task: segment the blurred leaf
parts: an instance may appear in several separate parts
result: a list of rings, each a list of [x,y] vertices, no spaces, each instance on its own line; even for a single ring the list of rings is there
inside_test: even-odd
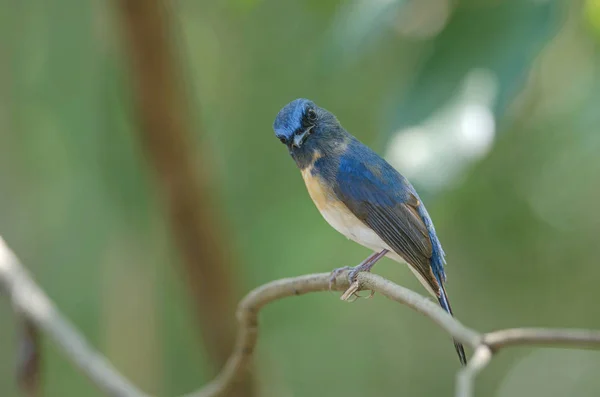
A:
[[[543,46],[557,30],[560,24],[563,7],[558,1],[552,0],[545,2],[526,2],[513,0],[501,2],[487,2],[457,8],[447,26],[436,39],[431,42],[432,54],[423,65],[408,92],[393,92],[392,96],[398,98],[391,103],[400,105],[392,108],[391,122],[394,128],[417,124],[438,108],[444,105],[456,91],[460,83],[468,72],[475,68],[489,69],[496,75],[500,89],[494,111],[497,115],[502,113],[521,87],[532,63]]]
[[[596,35],[600,35],[600,0],[586,0],[585,5],[584,12],[588,22],[595,31]]]
[[[329,47],[325,46],[328,56],[345,58],[348,62],[368,53],[374,41],[384,35],[386,30],[390,29],[394,20],[398,15],[398,11],[405,2],[404,0],[354,0],[346,3],[339,9],[334,18],[331,29],[331,43]]]
[[[17,354],[17,377],[19,385],[27,396],[32,397],[39,395],[41,351],[39,333],[36,326],[27,319],[23,319],[19,332],[19,348]]]

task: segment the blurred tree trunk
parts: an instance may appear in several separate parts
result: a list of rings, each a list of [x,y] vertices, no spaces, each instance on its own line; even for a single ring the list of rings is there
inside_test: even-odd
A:
[[[196,173],[195,165],[200,164],[204,170],[209,170],[212,165],[193,160],[193,156],[197,154],[190,135],[188,106],[184,92],[169,27],[170,21],[166,6],[161,0],[118,0],[117,4],[121,15],[122,27],[128,56],[136,108],[140,124],[140,138],[147,157],[155,172],[157,188],[167,209],[174,237],[181,251],[185,277],[191,293],[197,317],[200,321],[204,344],[214,364],[221,369],[233,348],[235,335],[234,314],[237,294],[233,291],[235,283],[230,272],[234,268],[223,238],[225,234],[215,214],[209,172]],[[230,395],[240,397],[253,395],[253,384],[250,373]]]

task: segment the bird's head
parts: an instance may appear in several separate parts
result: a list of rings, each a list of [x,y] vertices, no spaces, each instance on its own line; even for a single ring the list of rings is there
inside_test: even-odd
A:
[[[293,101],[284,106],[276,116],[273,126],[276,137],[287,146],[290,154],[301,168],[314,157],[315,152],[327,153],[338,141],[344,138],[345,132],[333,114],[324,109],[319,107],[310,100],[301,98]]]

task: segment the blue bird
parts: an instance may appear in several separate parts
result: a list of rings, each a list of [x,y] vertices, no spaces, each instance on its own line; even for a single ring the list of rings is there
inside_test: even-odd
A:
[[[444,286],[446,280],[444,252],[435,231],[433,223],[418,194],[411,183],[382,158],[346,131],[333,114],[306,99],[296,99],[282,108],[277,115],[273,125],[276,137],[285,145],[301,172],[310,196],[326,221],[335,229],[348,238],[375,252],[359,265],[350,269],[349,278],[352,283],[360,271],[369,271],[378,260],[386,256],[400,263],[406,263],[430,294],[437,298],[442,308],[452,315],[452,311]],[[467,361],[463,346],[454,340],[455,347],[462,365],[466,365]]]

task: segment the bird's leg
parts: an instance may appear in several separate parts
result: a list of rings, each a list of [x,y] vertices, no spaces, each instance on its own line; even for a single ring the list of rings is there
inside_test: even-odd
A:
[[[329,284],[329,288],[335,285],[337,276],[344,271],[351,270],[348,278],[351,285],[356,278],[358,272],[363,271],[370,271],[374,264],[387,254],[388,250],[386,248],[380,252],[375,252],[368,257],[364,260],[358,265],[354,267],[346,266],[334,269],[331,273]]]
[[[389,252],[387,249],[383,249],[382,251],[376,252],[364,260],[363,262],[356,266],[349,272],[348,277],[349,283],[352,284],[356,279],[359,272],[369,272],[375,264]]]

